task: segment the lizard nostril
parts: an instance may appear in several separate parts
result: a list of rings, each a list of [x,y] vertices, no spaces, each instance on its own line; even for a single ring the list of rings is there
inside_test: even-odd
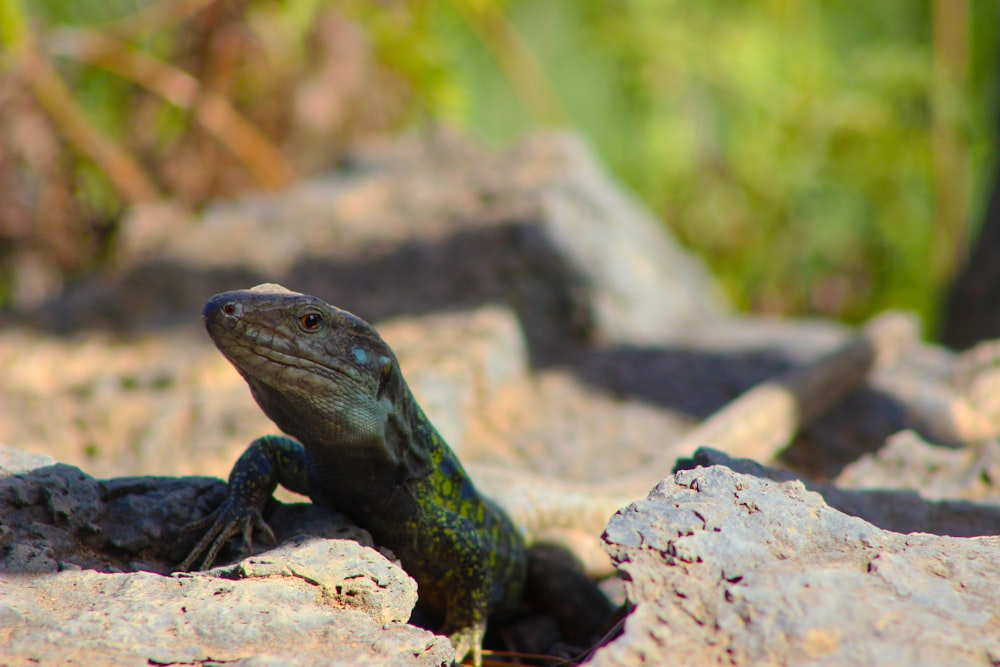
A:
[[[219,318],[225,318],[230,319],[242,317],[244,310],[243,305],[239,299],[234,297],[231,293],[222,293],[211,297],[205,305],[203,311],[203,317],[207,320],[213,320]]]

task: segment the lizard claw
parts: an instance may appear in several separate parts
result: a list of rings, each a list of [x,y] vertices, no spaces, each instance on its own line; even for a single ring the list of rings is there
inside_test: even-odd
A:
[[[259,528],[268,543],[273,544],[277,541],[274,532],[264,519],[261,510],[254,505],[242,502],[229,496],[216,510],[201,519],[185,525],[181,530],[181,534],[199,530],[211,524],[211,528],[206,532],[184,561],[176,567],[176,571],[190,571],[195,561],[204,554],[201,564],[198,569],[206,569],[212,565],[221,549],[231,537],[241,534],[244,551],[249,550],[255,528]]]

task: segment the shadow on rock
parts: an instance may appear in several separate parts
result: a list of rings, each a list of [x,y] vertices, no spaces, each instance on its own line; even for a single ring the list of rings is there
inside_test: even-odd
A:
[[[0,479],[0,514],[3,518],[0,538],[5,557],[0,561],[0,571],[7,573],[42,573],[81,568],[105,572],[144,570],[164,574],[182,557],[183,546],[193,546],[177,538],[181,527],[207,513],[225,497],[226,485],[221,480],[202,477],[127,477],[98,481],[74,467],[54,463]]]
[[[860,518],[884,530],[904,534],[916,532],[953,537],[974,537],[1000,534],[1000,506],[976,503],[962,500],[929,500],[910,490],[851,490],[817,482],[802,480],[792,472],[764,466],[750,459],[735,459],[722,452],[708,448],[700,448],[691,459],[678,461],[676,470],[688,470],[698,467],[723,465],[736,472],[778,482],[801,481],[808,490],[818,493],[828,505],[846,514]]]
[[[227,290],[242,289],[264,282],[278,282],[298,292],[310,293],[373,322],[396,316],[462,310],[490,303],[504,304],[518,313],[535,364],[544,364],[561,355],[568,345],[586,341],[590,326],[584,285],[535,226],[521,221],[478,229],[461,229],[441,240],[412,240],[387,249],[369,248],[354,258],[301,257],[274,271],[235,263],[206,267],[161,257],[138,265],[122,274],[82,284],[31,311],[15,316],[16,321],[51,333],[68,334],[81,329],[97,329],[123,333],[188,325],[198,322],[201,308],[210,295]]]

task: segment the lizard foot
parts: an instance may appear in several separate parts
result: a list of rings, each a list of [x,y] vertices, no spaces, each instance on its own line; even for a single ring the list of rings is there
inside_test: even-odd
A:
[[[474,667],[481,667],[482,663],[482,644],[485,633],[485,623],[468,626],[450,634],[450,640],[455,649],[455,664],[460,663],[471,652],[473,659],[473,663]]]
[[[184,561],[177,566],[176,571],[189,571],[196,560],[204,554],[199,570],[206,569],[212,565],[221,549],[230,538],[242,533],[243,549],[247,550],[251,547],[254,528],[259,528],[268,543],[272,544],[276,542],[275,534],[263,518],[260,508],[230,496],[212,513],[201,519],[184,526],[181,530],[181,535],[212,525]]]

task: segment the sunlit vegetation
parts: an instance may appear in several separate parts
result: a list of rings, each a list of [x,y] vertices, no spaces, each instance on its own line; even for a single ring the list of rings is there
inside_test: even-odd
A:
[[[525,0],[247,1],[191,0],[0,0],[0,304],[19,302],[17,274],[34,261],[72,279],[102,264],[129,205],[164,199],[190,208],[249,189],[279,189],[294,179],[334,167],[349,143],[366,134],[409,131],[434,122],[453,123],[478,140],[502,146],[538,129],[570,127],[586,136],[613,172],[651,206],[681,239],[706,257],[738,306],[758,311],[789,314],[816,313],[856,321],[888,306],[915,308],[933,322],[942,288],[959,261],[982,210],[995,155],[1000,7],[996,2],[839,1]]]

